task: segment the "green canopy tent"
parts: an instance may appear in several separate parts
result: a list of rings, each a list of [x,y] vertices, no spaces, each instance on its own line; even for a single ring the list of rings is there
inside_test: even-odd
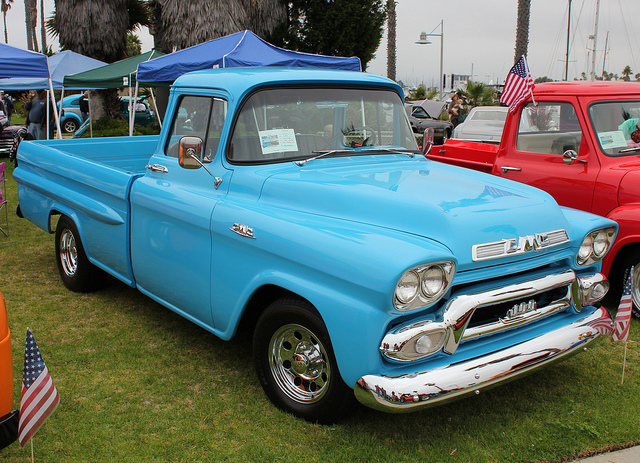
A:
[[[74,88],[99,89],[129,87],[130,105],[132,102],[132,96],[131,87],[137,84],[136,75],[138,64],[155,58],[163,55],[163,53],[154,50],[87,71],[65,76],[63,80],[64,87]],[[130,107],[129,115],[133,115],[133,112]],[[152,97],[155,105],[155,100],[152,93]],[[151,84],[145,84],[146,87]],[[130,120],[130,125],[132,124],[132,120]]]
[[[110,64],[96,68],[91,70],[65,76],[63,80],[63,86],[70,88],[101,89],[111,88],[130,87],[135,85],[137,68],[138,64],[163,55],[163,53],[154,50]]]

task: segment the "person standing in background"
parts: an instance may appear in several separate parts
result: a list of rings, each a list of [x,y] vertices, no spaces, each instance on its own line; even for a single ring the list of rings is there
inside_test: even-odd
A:
[[[12,99],[10,95],[6,94],[2,91],[0,89],[0,98],[2,101],[4,105],[5,111],[8,121],[9,124],[11,124],[11,118],[14,108],[14,104]]]
[[[28,112],[28,121],[29,119],[28,133],[32,135],[37,140],[47,139],[47,126],[46,122],[47,110],[47,97],[46,90],[37,90],[35,97],[24,105],[24,109]],[[53,117],[53,113],[51,111],[51,117]]]

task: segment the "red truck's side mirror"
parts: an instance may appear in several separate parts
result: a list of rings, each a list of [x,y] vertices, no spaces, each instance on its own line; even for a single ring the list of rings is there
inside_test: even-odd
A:
[[[422,154],[426,156],[430,153],[435,140],[435,133],[434,128],[428,128],[424,130],[422,149]]]

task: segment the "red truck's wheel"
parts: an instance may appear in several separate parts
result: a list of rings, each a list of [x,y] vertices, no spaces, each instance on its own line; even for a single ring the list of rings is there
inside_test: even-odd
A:
[[[60,276],[65,286],[68,289],[75,292],[86,292],[93,291],[100,288],[103,284],[105,280],[106,274],[90,262],[86,255],[76,227],[73,221],[69,218],[65,216],[61,216],[56,227],[55,240],[55,248],[57,264]]]
[[[330,340],[323,322],[313,307],[308,302],[292,298],[285,298],[275,302],[268,307],[259,319],[254,332],[253,347],[253,356],[259,380],[267,396],[279,408],[309,421],[330,424],[335,422],[350,411],[354,403],[354,393],[343,381],[338,371]]]

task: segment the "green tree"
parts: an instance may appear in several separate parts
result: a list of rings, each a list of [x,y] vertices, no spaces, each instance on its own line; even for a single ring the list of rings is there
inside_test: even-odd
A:
[[[467,81],[466,90],[460,92],[465,98],[469,106],[473,107],[478,106],[489,106],[496,105],[494,89],[480,82]]]
[[[534,84],[536,84],[546,82],[553,82],[553,79],[550,78],[546,76],[542,76],[544,77],[539,77],[534,80]]]
[[[287,22],[268,38],[273,43],[294,50],[333,56],[356,56],[361,60],[363,71],[374,57],[383,33],[383,27],[387,12],[387,0],[295,0],[287,2]]]
[[[630,81],[630,77],[632,73],[632,70],[630,66],[629,65],[625,66],[625,67],[622,72],[624,82],[625,81]]]
[[[5,39],[5,43],[8,43],[7,26],[7,22],[6,20],[7,16],[7,12],[9,11],[14,0],[0,0],[0,10],[2,11],[3,17],[4,33]]]
[[[141,54],[142,44],[138,36],[134,34],[129,33],[127,37],[127,41],[126,56],[131,57],[136,56]]]

